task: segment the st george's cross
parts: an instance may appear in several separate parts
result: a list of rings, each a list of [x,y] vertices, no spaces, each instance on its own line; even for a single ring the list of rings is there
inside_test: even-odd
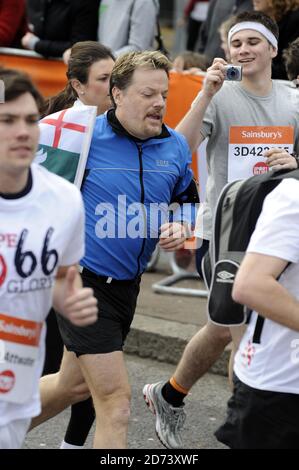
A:
[[[39,147],[36,155],[35,162],[42,165],[52,172],[61,176],[80,187],[82,182],[96,116],[97,109],[93,106],[80,105],[54,113],[43,118],[39,123],[40,133]]]

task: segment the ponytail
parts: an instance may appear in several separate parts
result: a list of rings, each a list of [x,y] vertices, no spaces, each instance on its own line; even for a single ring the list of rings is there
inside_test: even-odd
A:
[[[41,113],[42,117],[44,117],[48,115],[59,111],[65,109],[72,107],[77,98],[77,94],[69,82],[62,91],[56,95],[47,99]]]

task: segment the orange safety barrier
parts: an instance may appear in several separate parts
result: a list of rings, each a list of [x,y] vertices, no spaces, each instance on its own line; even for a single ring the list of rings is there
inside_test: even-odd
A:
[[[170,81],[169,92],[167,102],[167,109],[164,121],[169,126],[174,129],[188,111],[191,104],[200,90],[202,89],[204,77],[203,75],[197,75],[185,74],[174,72],[170,72]],[[198,177],[197,153],[194,153],[192,160],[192,169],[197,181]]]
[[[0,48],[0,65],[10,68],[21,70],[28,73],[44,97],[53,96],[64,88],[67,81],[66,74],[66,66],[62,60],[56,59],[47,59],[33,52],[28,51],[24,51],[20,49]]]

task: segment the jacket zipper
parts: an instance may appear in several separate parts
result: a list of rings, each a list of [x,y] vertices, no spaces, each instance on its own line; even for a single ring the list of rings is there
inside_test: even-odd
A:
[[[142,145],[136,142],[137,150],[138,148],[139,168],[140,168],[139,175],[141,191],[141,201],[145,225],[144,229],[145,231],[144,235],[140,252],[137,259],[137,272],[136,277],[141,274],[140,273],[140,261],[142,254],[143,254],[146,240],[147,227],[146,212],[144,206],[145,193],[144,190],[143,171],[142,150]]]

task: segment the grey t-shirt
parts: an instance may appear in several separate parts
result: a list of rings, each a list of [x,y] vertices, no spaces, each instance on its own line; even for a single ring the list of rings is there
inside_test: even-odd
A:
[[[214,210],[221,191],[228,181],[228,162],[229,134],[231,126],[290,126],[294,128],[294,151],[299,152],[299,91],[286,86],[283,82],[272,80],[273,85],[271,93],[264,97],[256,96],[246,91],[239,82],[225,82],[222,88],[213,98],[206,112],[200,132],[204,138],[208,138],[207,153],[208,178],[206,188],[206,199],[199,211],[196,233],[199,238],[211,239]]]

